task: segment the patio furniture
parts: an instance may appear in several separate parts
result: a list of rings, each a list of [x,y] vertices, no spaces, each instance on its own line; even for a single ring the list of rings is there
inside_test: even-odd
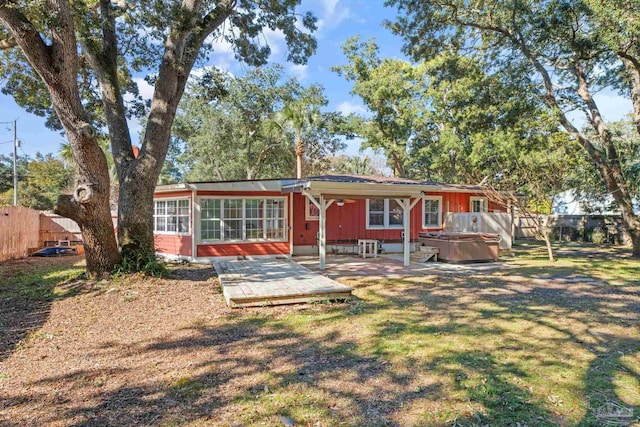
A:
[[[365,259],[368,255],[376,258],[378,254],[378,240],[374,239],[358,239],[358,255]]]

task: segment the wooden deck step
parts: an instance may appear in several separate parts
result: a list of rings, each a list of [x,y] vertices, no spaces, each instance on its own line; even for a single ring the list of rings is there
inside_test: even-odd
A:
[[[310,270],[290,260],[252,260],[248,261],[234,261],[224,262],[213,264],[219,276],[225,300],[229,307],[246,307],[301,303],[332,300],[346,300],[350,298],[352,289],[335,281]]]
[[[431,246],[421,245],[417,245],[417,251],[412,254],[412,257],[414,257],[418,260],[415,262],[425,262],[431,259],[436,262],[438,261],[439,248]]]

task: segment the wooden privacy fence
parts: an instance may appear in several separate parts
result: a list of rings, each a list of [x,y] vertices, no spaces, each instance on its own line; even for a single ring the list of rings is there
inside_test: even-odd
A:
[[[606,242],[628,244],[630,243],[630,237],[620,215],[539,215],[538,219],[522,216],[514,218],[515,228],[515,238],[534,238],[537,234],[537,221],[541,224],[546,222],[548,231],[552,240],[567,241],[592,241],[592,232],[597,231],[605,236]]]
[[[40,216],[39,234],[40,236],[40,246],[52,246],[56,244],[60,241],[65,241],[71,243],[77,243],[81,242],[82,238],[80,227],[73,220],[48,212],[43,212]]]
[[[0,206],[0,261],[27,256],[29,248],[35,248],[39,246],[39,234],[40,212],[35,210],[18,206]]]

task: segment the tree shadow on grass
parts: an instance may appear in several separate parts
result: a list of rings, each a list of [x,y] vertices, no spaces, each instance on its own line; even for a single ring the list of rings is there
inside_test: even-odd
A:
[[[150,361],[168,358],[178,353],[192,361],[180,378],[140,381],[97,393],[78,402],[58,401],[49,418],[39,420],[44,423],[80,426],[177,425],[206,420],[217,425],[232,425],[231,420],[238,420],[237,425],[279,425],[278,416],[289,416],[299,425],[313,425],[319,418],[331,425],[405,426],[404,412],[409,410],[420,413],[424,404],[440,400],[444,411],[451,390],[463,391],[464,378],[476,370],[489,378],[484,384],[491,392],[487,395],[470,393],[468,398],[485,407],[485,419],[506,410],[516,411],[513,420],[525,413],[530,420],[550,419],[547,411],[533,403],[521,403],[529,398],[527,392],[504,379],[512,375],[525,376],[516,366],[495,362],[490,353],[456,350],[428,361],[407,357],[402,361],[392,361],[386,351],[366,351],[357,337],[347,338],[336,330],[319,334],[307,334],[285,322],[266,317],[249,317],[215,327],[207,326],[189,328],[193,334],[179,339],[165,339],[143,344],[129,351],[146,355]],[[88,372],[82,371],[51,377],[33,386],[51,384],[62,390],[81,386],[114,373],[105,367]],[[409,313],[396,321],[384,323],[373,346],[387,339],[407,333],[428,335],[437,331],[432,327],[422,328]],[[4,400],[7,407],[19,407],[25,403],[24,396],[18,394]],[[432,423],[426,416],[411,423],[426,426],[444,424]],[[455,324],[446,327],[445,333],[454,333],[463,327]],[[328,313],[349,311],[351,306],[342,306]],[[374,313],[365,307],[356,317]],[[509,394],[508,407],[504,408],[503,394]],[[429,374],[434,370],[440,371],[438,377]],[[45,396],[31,396],[39,401]]]
[[[30,258],[0,262],[0,362],[4,360],[13,352],[16,347],[20,347],[31,332],[36,330],[44,324],[48,318],[52,301],[74,295],[80,292],[80,288],[70,283],[54,292],[59,283],[70,276],[79,275],[83,270],[79,267],[74,270],[74,264],[80,261],[81,257],[74,256],[61,258]],[[68,274],[60,274],[60,270],[68,270]]]
[[[403,292],[392,297],[392,304],[401,307],[426,307],[426,313],[436,313],[447,320],[443,324],[420,326],[425,333],[437,333],[461,336],[484,336],[491,340],[492,334],[486,329],[492,324],[494,335],[502,337],[491,353],[496,354],[512,351],[519,355],[529,345],[530,357],[537,359],[540,369],[571,376],[571,371],[580,373],[582,383],[579,392],[584,396],[578,404],[583,410],[583,416],[570,424],[583,427],[603,425],[602,411],[613,409],[628,415],[628,425],[640,418],[640,391],[636,388],[640,381],[640,368],[637,364],[640,348],[640,335],[637,330],[640,319],[640,288],[635,280],[615,287],[592,277],[588,266],[584,265],[570,271],[562,267],[546,266],[534,275],[534,279],[509,273],[501,277],[480,275],[472,276],[450,275],[441,283],[426,285],[411,279],[405,280]],[[512,419],[504,405],[497,405],[479,396],[471,389],[468,395],[470,399],[481,403],[486,410],[476,421],[492,425],[513,425],[517,422],[525,422],[529,425],[564,425],[562,401],[550,393],[551,404],[559,405],[554,412],[515,408]],[[415,319],[408,313],[396,320],[392,333],[415,335]],[[517,337],[508,333],[510,326],[520,322],[526,326]],[[499,394],[504,397],[514,395],[506,385]],[[380,336],[390,335],[388,330],[380,326]],[[549,336],[529,339],[545,331]],[[486,354],[478,360],[491,360],[491,354]],[[481,369],[495,371],[493,364]],[[474,417],[463,422],[474,424]],[[442,359],[449,362],[454,355]],[[619,414],[611,413],[612,421]],[[626,381],[626,389],[619,384]],[[516,402],[522,397],[516,393]]]
[[[220,410],[233,404],[255,413],[244,417],[239,414],[240,426],[277,420],[278,415],[289,416],[304,425],[318,416],[330,419],[337,426],[342,419],[356,420],[355,425],[386,426],[400,426],[391,416],[402,407],[418,399],[440,394],[440,386],[436,384],[414,384],[411,373],[393,369],[378,358],[357,354],[358,343],[351,340],[339,340],[338,334],[329,333],[313,338],[295,331],[283,324],[269,324],[265,318],[251,318],[220,326],[192,328],[195,335],[188,338],[163,340],[149,343],[133,350],[162,358],[178,352],[195,357],[188,371],[196,373],[168,381],[156,380],[126,385],[88,397],[81,402],[58,401],[49,418],[38,420],[43,423],[83,426],[158,425],[178,425],[203,418],[214,422]],[[50,385],[62,390],[94,382],[98,378],[119,373],[103,368],[53,376],[32,386]],[[16,393],[4,400],[5,409],[20,407],[29,401],[46,401],[46,396]],[[388,385],[378,392],[370,385],[379,381]]]
[[[54,410],[41,423],[90,426],[145,425],[179,425],[201,421],[215,425],[280,425],[279,415],[290,417],[299,425],[312,425],[320,418],[329,425],[405,426],[410,425],[506,426],[601,425],[594,410],[609,402],[638,410],[622,393],[614,378],[621,373],[639,379],[624,357],[638,352],[640,337],[623,331],[638,326],[638,293],[631,288],[560,280],[536,280],[509,274],[442,275],[429,279],[403,279],[376,286],[360,287],[359,301],[288,319],[260,312],[242,311],[217,325],[204,324],[184,329],[186,334],[133,345],[124,352],[115,341],[98,350],[112,355],[115,366],[130,354],[144,354],[144,363],[181,357],[182,364],[175,375],[144,378],[93,392],[83,400],[50,402]],[[98,381],[115,373],[101,366],[89,372],[73,372],[46,379],[60,391]],[[46,401],[48,397],[17,392],[3,401],[6,408],[21,408],[34,400]],[[341,329],[359,323],[366,325],[365,336],[350,336]],[[576,272],[575,278],[587,274],[587,270]],[[551,268],[549,277],[559,277]],[[576,399],[568,411],[570,397]]]

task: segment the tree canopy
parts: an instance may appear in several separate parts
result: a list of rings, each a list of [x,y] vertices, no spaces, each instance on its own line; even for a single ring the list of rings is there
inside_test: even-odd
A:
[[[177,152],[173,164],[188,181],[273,178],[294,175],[295,168],[294,145],[296,138],[303,138],[306,142],[307,156],[305,160],[307,170],[312,171],[327,156],[342,148],[343,144],[337,136],[341,115],[317,111],[313,122],[296,128],[289,127],[283,111],[291,110],[292,105],[324,106],[327,102],[321,87],[316,85],[304,87],[294,78],[285,78],[283,67],[278,66],[251,69],[244,77],[236,77],[214,69],[190,85],[178,113],[174,127],[174,142]]]
[[[538,103],[546,107],[555,121],[587,154],[608,190],[615,198],[633,242],[635,256],[640,256],[640,221],[633,211],[630,179],[623,169],[620,155],[610,128],[605,121],[594,94],[603,89],[618,90],[632,98],[636,119],[640,113],[640,102],[636,102],[640,89],[640,39],[633,32],[636,27],[639,15],[637,2],[611,7],[590,1],[520,1],[504,3],[451,0],[440,1],[390,0],[386,4],[398,6],[399,15],[395,21],[386,23],[393,32],[404,37],[406,53],[416,60],[426,60],[444,52],[465,55],[476,55],[490,67],[491,74],[501,74],[526,89],[525,94],[533,96]],[[593,132],[592,136],[578,128],[568,117],[569,110],[584,113],[585,120]],[[622,36],[613,34],[613,27],[618,27]],[[613,14],[620,21],[610,21]]]
[[[38,210],[52,210],[58,195],[61,191],[68,190],[73,180],[74,170],[64,165],[63,161],[51,154],[36,153],[33,159],[23,155],[19,160],[18,201],[20,205]],[[5,170],[7,165],[11,164],[10,173],[4,174],[0,177],[1,200],[5,205],[13,202],[13,161],[5,156],[0,156],[0,171]]]
[[[405,61],[380,58],[378,48],[373,39],[363,42],[356,36],[344,42],[343,50],[348,60],[348,64],[331,68],[354,84],[351,93],[360,97],[372,115],[367,117],[354,117],[352,123],[353,131],[363,139],[363,147],[382,151],[389,161],[389,165],[396,176],[407,177],[411,175],[408,169],[409,153],[421,126],[421,113],[424,109],[421,87],[423,83],[421,71]]]
[[[272,51],[264,42],[262,31],[267,28],[281,33],[288,47],[286,59],[301,64],[315,51],[316,42],[310,33],[316,29],[316,18],[310,13],[300,14],[295,12],[300,0],[276,0],[267,2],[248,0],[146,2],[141,0],[91,2],[60,0],[33,2],[14,0],[0,0],[0,78],[6,80],[5,91],[12,94],[18,104],[35,113],[47,116],[51,127],[64,129],[78,167],[78,175],[73,193],[59,197],[56,207],[57,212],[78,222],[83,233],[88,270],[93,273],[108,273],[120,260],[120,252],[137,260],[143,259],[154,260],[153,226],[153,193],[168,151],[174,117],[192,69],[222,42],[232,47],[237,59],[251,65],[264,65]],[[108,135],[119,184],[118,217],[118,245],[113,234],[109,198],[111,191],[107,160],[97,141],[102,133]],[[132,116],[144,117],[146,123],[139,156],[134,156],[127,118]],[[148,104],[140,98],[136,79],[141,76],[154,86],[153,98]]]

